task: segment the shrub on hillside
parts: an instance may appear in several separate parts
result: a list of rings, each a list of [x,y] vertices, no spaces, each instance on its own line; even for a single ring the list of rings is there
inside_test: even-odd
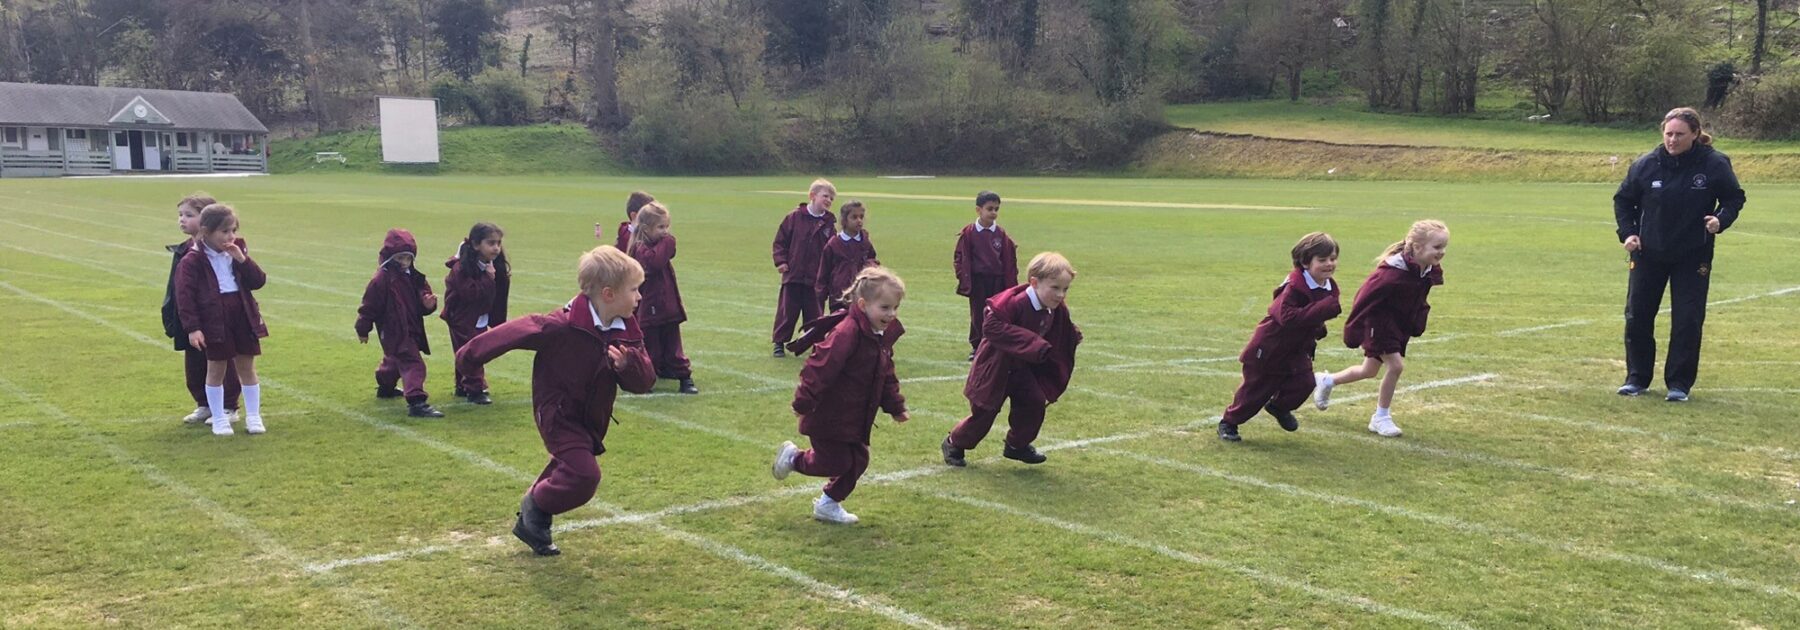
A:
[[[1719,124],[1730,133],[1760,139],[1800,139],[1800,70],[1784,68],[1762,75],[1760,79],[1745,83],[1732,94],[1719,111]]]
[[[749,171],[768,168],[777,163],[776,124],[767,102],[757,90],[734,98],[730,93],[683,85],[673,59],[666,50],[651,49],[632,56],[623,64],[620,79],[621,104],[630,121],[620,136],[622,152],[634,162],[647,169],[678,172]]]

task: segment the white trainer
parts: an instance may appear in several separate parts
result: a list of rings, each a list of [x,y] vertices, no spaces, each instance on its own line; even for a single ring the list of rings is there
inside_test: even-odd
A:
[[[232,426],[232,421],[233,417],[229,412],[221,416],[211,418],[212,433],[217,436],[230,436],[234,434]]]
[[[1370,422],[1368,428],[1372,432],[1376,433],[1384,437],[1398,437],[1402,435],[1402,431],[1393,421],[1391,415],[1378,413],[1371,416]]]
[[[848,525],[856,524],[859,520],[857,516],[844,510],[842,504],[822,494],[819,498],[815,499],[813,517],[824,522]]]
[[[199,424],[211,420],[211,412],[209,407],[197,407],[194,411],[183,418],[183,422],[187,424]]]
[[[1314,404],[1318,410],[1325,410],[1329,407],[1331,391],[1335,384],[1330,372],[1317,372],[1315,376],[1315,388],[1312,395]]]
[[[794,462],[800,451],[792,441],[786,441],[779,446],[771,468],[771,473],[774,479],[781,480],[794,471]]]
[[[255,435],[267,432],[259,415],[246,415],[245,420],[246,433]]]

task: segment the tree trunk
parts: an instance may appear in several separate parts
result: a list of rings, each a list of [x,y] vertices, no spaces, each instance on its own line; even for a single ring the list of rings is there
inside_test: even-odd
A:
[[[306,99],[314,114],[315,121],[321,132],[334,128],[318,73],[319,58],[313,36],[313,30],[310,9],[311,0],[299,0],[298,28],[300,37]]]
[[[601,0],[596,10],[594,29],[587,74],[594,96],[592,123],[610,129],[622,129],[628,121],[624,120],[619,104],[617,90],[617,37],[620,15],[614,9],[614,0]]]
[[[1756,0],[1757,7],[1756,20],[1756,30],[1754,38],[1751,62],[1749,74],[1754,76],[1760,74],[1761,63],[1766,52],[1767,19],[1769,8],[1769,0]]]

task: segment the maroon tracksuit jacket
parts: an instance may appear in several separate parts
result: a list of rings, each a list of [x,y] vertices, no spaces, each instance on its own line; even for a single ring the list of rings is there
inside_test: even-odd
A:
[[[1423,270],[1411,257],[1402,253],[1392,255],[1377,266],[1359,289],[1344,328],[1344,340],[1347,347],[1361,347],[1367,357],[1378,357],[1385,354],[1398,353],[1404,356],[1409,338],[1423,336],[1426,329],[1430,308],[1427,299],[1432,286],[1443,284],[1443,269],[1439,265]]]
[[[972,348],[978,345],[982,336],[982,321],[988,299],[1004,290],[1018,285],[1017,247],[1005,231],[996,223],[992,230],[979,230],[976,223],[971,223],[960,232],[953,256],[953,266],[958,281],[957,294],[969,298],[970,316],[969,339]]]
[[[457,257],[450,257],[445,264],[449,271],[444,280],[445,291],[440,318],[447,323],[453,352],[457,351],[476,335],[505,322],[510,288],[510,271],[496,269],[493,276],[476,268],[477,273],[469,274],[464,261]],[[457,388],[465,394],[473,394],[488,391],[484,371],[466,372],[458,368],[455,376]],[[483,315],[487,316],[486,326],[478,326]],[[466,266],[478,266],[478,261],[466,261]]]
[[[623,221],[618,227],[615,240],[615,247],[621,251],[625,251],[629,244],[632,233],[630,221]]]
[[[1029,285],[1020,285],[1008,289],[990,299],[987,304],[982,340],[977,350],[965,384],[964,395],[970,402],[972,413],[953,430],[950,437],[952,444],[961,448],[973,448],[986,436],[1004,401],[1011,399],[1010,430],[1005,443],[1015,446],[1029,445],[1034,441],[1041,426],[1046,406],[1056,401],[1067,388],[1074,369],[1076,348],[1083,336],[1073,321],[1066,303],[1052,312],[1034,307],[1027,292]]]
[[[1275,291],[1267,316],[1256,327],[1251,339],[1239,358],[1243,365],[1243,380],[1223,418],[1233,424],[1240,424],[1254,416],[1267,405],[1290,412],[1300,407],[1314,387],[1312,368],[1317,341],[1327,335],[1325,323],[1341,314],[1339,287],[1330,281],[1316,288],[1309,286],[1306,272],[1295,268]]]
[[[561,514],[586,503],[593,495],[601,477],[596,457],[605,451],[603,442],[612,418],[617,389],[639,394],[650,392],[656,382],[650,360],[643,348],[641,333],[633,319],[614,320],[605,331],[596,326],[595,308],[586,295],[579,295],[562,310],[512,320],[472,339],[457,355],[457,363],[463,370],[478,368],[512,350],[535,350],[532,378],[532,395],[535,423],[551,460],[530,491],[538,507],[551,514]],[[616,368],[608,354],[608,347],[624,351],[625,367]]]
[[[417,245],[409,231],[396,228],[388,231],[378,255],[381,265],[366,286],[355,327],[358,337],[367,337],[372,329],[377,329],[384,356],[376,371],[378,386],[389,388],[404,380],[404,393],[409,403],[426,400],[424,386],[426,368],[421,355],[431,353],[423,319],[436,308],[425,308],[424,299],[433,293],[426,276],[414,265],[402,269],[390,260],[399,253],[413,253],[416,264]]]
[[[829,304],[840,304],[839,300],[861,270],[872,265],[880,265],[869,233],[865,230],[860,235],[846,239],[842,233],[832,236],[823,251],[814,283],[816,292]]]
[[[202,331],[209,342],[208,348],[213,348],[218,340],[231,339],[233,330],[246,331],[257,339],[268,337],[268,331],[252,292],[265,286],[267,278],[260,266],[248,255],[245,242],[240,238],[234,242],[247,253],[244,262],[233,262],[232,269],[238,285],[237,300],[241,300],[243,320],[226,322],[227,311],[220,293],[218,277],[206,255],[204,243],[195,238],[194,244],[176,266],[176,296],[177,312],[183,336],[197,330]],[[206,352],[208,360],[224,360],[211,352]]]
[[[897,318],[879,335],[862,309],[840,310],[812,323],[814,331],[830,326],[830,333],[819,343],[801,371],[792,407],[799,416],[799,432],[810,437],[812,447],[795,459],[795,470],[805,475],[831,478],[823,492],[837,502],[847,499],[868,466],[872,427],[878,410],[897,416],[907,411],[894,369],[893,346],[905,332]]]

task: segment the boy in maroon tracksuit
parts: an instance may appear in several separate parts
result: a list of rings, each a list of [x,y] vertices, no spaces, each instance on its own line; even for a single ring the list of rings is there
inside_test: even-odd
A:
[[[894,369],[893,346],[904,331],[895,314],[906,289],[899,278],[882,267],[862,268],[846,291],[853,301],[850,307],[806,324],[808,330],[797,343],[796,355],[815,342],[818,349],[807,360],[791,407],[799,417],[799,432],[809,437],[812,448],[801,452],[791,440],[780,445],[770,472],[778,480],[795,471],[810,476],[830,478],[821,496],[814,501],[814,518],[829,523],[854,524],[860,519],[841,507],[868,466],[871,433],[877,410],[886,411],[900,424],[910,420]]]
[[[841,207],[843,229],[829,241],[823,250],[815,283],[815,289],[818,294],[825,297],[827,304],[826,312],[832,312],[845,307],[844,293],[864,268],[880,264],[870,236],[864,228],[867,208],[860,201],[852,200]]]
[[[984,312],[989,299],[1004,290],[1018,285],[1018,277],[1016,244],[997,223],[1001,202],[999,195],[991,191],[982,191],[976,198],[977,220],[962,230],[954,250],[953,264],[958,283],[957,293],[968,298],[970,311],[969,343],[972,349],[968,359],[972,362],[982,337]]]
[[[835,187],[827,180],[819,179],[814,181],[809,190],[809,201],[789,213],[779,226],[773,242],[773,262],[782,279],[772,338],[774,357],[785,357],[784,344],[789,340],[796,327],[819,316],[824,297],[816,294],[815,285],[819,263],[824,247],[835,231],[836,218],[830,210],[836,194]]]
[[[602,477],[597,458],[602,452],[618,389],[640,394],[650,392],[656,378],[633,317],[644,275],[640,264],[612,246],[601,246],[583,255],[578,263],[581,292],[562,310],[510,321],[472,339],[457,355],[457,363],[465,369],[477,368],[516,348],[536,351],[531,382],[536,425],[551,460],[525,494],[512,533],[540,555],[560,554],[551,537],[552,517],[584,505],[592,498]]]
[[[395,228],[388,231],[378,255],[380,266],[366,287],[354,326],[360,342],[367,345],[370,330],[378,327],[384,357],[375,371],[378,398],[390,398],[404,395],[409,405],[408,415],[415,417],[443,417],[442,413],[429,405],[425,388],[426,366],[420,353],[429,354],[430,350],[424,324],[424,317],[437,309],[437,300],[425,276],[414,267],[417,249],[413,236],[407,230]],[[395,387],[402,382],[405,388],[403,392]]]
[[[1378,404],[1367,428],[1384,437],[1398,437],[1403,433],[1392,420],[1390,409],[1393,396],[1405,366],[1404,357],[1409,339],[1424,335],[1431,306],[1427,300],[1432,287],[1443,283],[1442,261],[1447,251],[1449,232],[1446,225],[1437,220],[1424,220],[1413,223],[1405,240],[1390,245],[1376,261],[1376,267],[1359,289],[1344,328],[1345,346],[1363,348],[1365,361],[1334,374],[1322,373],[1316,375],[1315,405],[1322,410],[1328,407],[1330,392],[1334,386],[1377,376],[1384,365],[1389,370],[1378,389]]]
[[[165,332],[173,341],[174,349],[183,353],[186,386],[196,405],[195,410],[183,419],[186,424],[210,423],[212,415],[205,391],[207,361],[204,352],[189,345],[181,326],[176,303],[176,271],[182,258],[198,244],[197,235],[201,211],[207,206],[216,203],[215,199],[203,193],[195,193],[182,199],[177,205],[179,229],[188,237],[183,242],[165,247],[172,255],[171,268],[161,312]],[[240,395],[240,385],[234,369],[226,369],[224,410],[228,416],[236,411]]]
[[[971,415],[960,422],[940,445],[944,461],[951,466],[965,467],[964,450],[976,447],[990,431],[1004,401],[1011,400],[1008,431],[1002,456],[1034,465],[1048,459],[1032,445],[1040,431],[1047,405],[1054,403],[1067,388],[1074,368],[1075,351],[1083,336],[1071,318],[1065,297],[1076,274],[1070,262],[1059,253],[1045,252],[1034,257],[1028,265],[1028,284],[1010,288],[989,299],[983,323],[983,335],[963,391],[971,406]]]
[[[510,288],[510,267],[503,249],[503,231],[493,223],[479,222],[472,227],[469,236],[460,244],[457,255],[447,260],[445,264],[449,269],[444,282],[446,290],[441,318],[448,326],[453,354],[474,337],[505,322]],[[455,371],[455,395],[466,398],[470,403],[484,405],[492,403],[483,369],[465,371],[459,367]]]
[[[655,201],[654,197],[644,191],[634,191],[628,197],[625,207],[627,220],[619,224],[616,232],[614,246],[621,251],[627,251],[631,239],[631,235],[635,229],[635,223],[638,211],[645,205]],[[596,239],[603,238],[601,224],[595,223],[595,235]]]
[[[1238,426],[1251,419],[1261,410],[1266,410],[1285,431],[1296,431],[1299,425],[1292,412],[1301,406],[1317,384],[1312,369],[1317,341],[1327,335],[1325,323],[1341,313],[1339,289],[1332,280],[1339,251],[1336,241],[1322,231],[1305,235],[1293,248],[1291,254],[1293,269],[1276,289],[1267,315],[1258,325],[1240,358],[1243,365],[1243,380],[1217,426],[1220,439],[1232,442],[1240,441]]]
[[[631,242],[627,251],[644,269],[644,278],[635,320],[643,332],[644,345],[652,360],[658,378],[678,380],[681,394],[699,394],[692,377],[691,364],[683,349],[680,327],[686,318],[672,259],[676,256],[676,239],[670,231],[671,219],[666,206],[650,201],[637,214]]]
[[[201,210],[194,244],[176,266],[175,295],[178,319],[189,346],[203,351],[206,361],[205,391],[214,436],[233,436],[232,418],[224,412],[226,372],[236,372],[240,382],[246,432],[260,435],[266,431],[260,413],[260,386],[255,367],[260,351],[260,339],[269,335],[253,293],[266,285],[267,275],[247,253],[245,241],[236,237],[240,223],[234,208],[216,202]]]

